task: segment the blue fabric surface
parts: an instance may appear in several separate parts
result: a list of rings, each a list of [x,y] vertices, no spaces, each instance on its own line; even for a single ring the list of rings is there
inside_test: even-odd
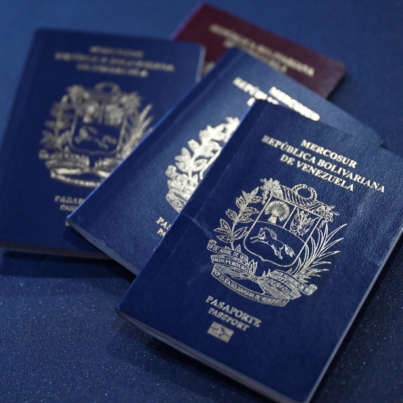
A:
[[[263,398],[147,336],[116,316],[113,309],[133,279],[125,270],[112,263],[104,264],[6,252],[0,264],[0,402],[220,402],[268,402]],[[403,80],[401,69],[403,58],[403,2],[388,0],[381,2],[374,0],[363,3],[344,0],[313,1],[211,0],[213,4],[343,62],[347,67],[347,76],[331,98],[333,102],[377,131],[385,140],[385,147],[403,156],[403,116],[401,112]],[[0,42],[0,132],[3,133],[34,29],[38,27],[49,27],[168,37],[196,3],[192,0],[119,1],[16,1],[3,0],[0,5],[0,24],[2,35]],[[402,290],[403,246],[400,242],[314,399],[314,402],[347,403],[399,402],[403,397],[403,295]]]

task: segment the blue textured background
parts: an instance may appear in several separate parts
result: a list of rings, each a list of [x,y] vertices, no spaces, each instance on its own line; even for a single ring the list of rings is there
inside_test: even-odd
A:
[[[104,264],[36,255],[4,253],[0,265],[0,402],[161,402],[224,403],[268,402],[266,400],[189,358],[158,342],[131,326],[115,315],[114,308],[133,278],[128,272],[113,263]],[[347,67],[348,75],[330,99],[336,104],[375,129],[384,139],[387,148],[403,156],[403,73],[403,1],[379,1],[353,2],[346,0],[283,0],[216,0],[211,3],[343,62]],[[403,244],[401,240],[314,398],[315,402],[344,403],[403,402]],[[22,1],[0,0],[0,134],[4,130],[34,29],[38,27],[56,27],[167,38],[197,2],[193,0],[119,1]]]

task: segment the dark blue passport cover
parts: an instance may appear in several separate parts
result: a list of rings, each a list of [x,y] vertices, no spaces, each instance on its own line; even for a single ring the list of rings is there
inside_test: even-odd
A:
[[[375,144],[380,144],[379,136],[354,118],[288,77],[274,70],[262,62],[237,49],[231,49],[208,75],[184,97],[178,105],[113,173],[69,218],[70,224],[103,251],[136,274],[141,270],[182,207],[229,138],[254,97],[287,106],[314,120],[320,120]]]
[[[286,402],[304,402],[310,399],[319,382],[402,231],[403,200],[402,159],[380,148],[369,145],[343,132],[320,123],[314,123],[288,110],[258,101],[247,115],[123,299],[118,309],[121,315],[159,339],[273,399]]]
[[[6,132],[0,158],[0,246],[10,249],[73,255],[107,257],[65,225],[67,215],[90,193],[152,128],[157,122],[197,80],[203,57],[203,48],[197,44],[176,43],[166,40],[44,29],[36,32]]]

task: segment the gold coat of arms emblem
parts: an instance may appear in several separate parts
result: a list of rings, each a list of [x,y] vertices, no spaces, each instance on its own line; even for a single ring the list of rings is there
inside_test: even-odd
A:
[[[338,213],[330,206],[319,200],[317,193],[312,187],[302,184],[289,188],[272,179],[262,179],[262,185],[255,188],[249,193],[244,191],[235,201],[236,209],[229,209],[225,212],[229,220],[220,218],[220,226],[214,230],[219,243],[212,238],[209,242],[207,248],[212,253],[211,260],[213,264],[212,275],[225,286],[245,297],[260,303],[284,308],[287,303],[304,295],[309,296],[316,292],[317,286],[311,283],[312,277],[320,277],[321,273],[328,270],[332,256],[340,252],[334,248],[344,238],[338,238],[337,234],[346,224],[340,225],[331,231],[330,227]]]
[[[46,166],[50,171],[51,178],[72,185],[90,188],[98,186],[109,174],[131,151],[148,132],[152,118],[149,114],[153,104],[149,104],[141,110],[141,98],[137,92],[124,92],[117,84],[109,82],[101,82],[90,88],[79,85],[70,86],[59,102],[55,103],[50,111],[51,119],[46,121],[41,143],[44,148],[39,151],[39,158],[45,161]]]

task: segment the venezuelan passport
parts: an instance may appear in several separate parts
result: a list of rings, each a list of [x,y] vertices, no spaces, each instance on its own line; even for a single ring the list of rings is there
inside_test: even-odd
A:
[[[339,62],[316,52],[301,45],[250,23],[210,4],[200,3],[197,7],[178,29],[173,33],[172,38],[176,40],[197,42],[204,45],[206,49],[204,71],[208,71],[221,56],[230,48],[235,46],[256,57],[278,70],[286,74],[323,97],[328,97],[344,76],[346,71],[345,66]]]
[[[125,318],[150,334],[268,397],[280,402],[305,402],[309,401],[402,231],[403,201],[402,159],[381,148],[373,146],[332,127],[306,119],[291,111],[259,101],[252,107],[119,305],[118,312]]]
[[[84,256],[106,256],[65,225],[66,218],[84,199],[131,151],[167,111],[197,81],[204,51],[200,45],[180,43],[163,40],[56,30],[38,30],[35,36],[5,135],[0,158],[0,247],[17,250]]]
[[[181,100],[179,104],[166,116],[154,130],[133,152],[86,200],[69,218],[69,223],[87,239],[135,274],[140,271],[182,208],[217,157],[222,148],[228,141],[248,107],[256,98],[287,107],[313,121],[323,121],[371,143],[379,144],[380,140],[377,134],[349,115],[286,76],[246,53],[234,48],[230,50],[210,73]]]

